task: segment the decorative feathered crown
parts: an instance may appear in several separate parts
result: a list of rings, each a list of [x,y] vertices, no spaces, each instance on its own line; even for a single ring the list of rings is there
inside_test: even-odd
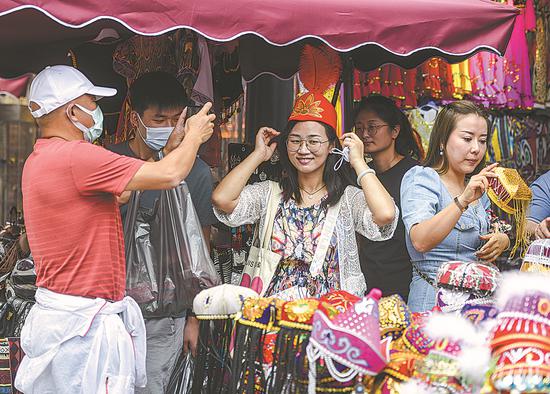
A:
[[[327,124],[335,129],[337,128],[337,115],[334,107],[324,96],[325,91],[338,80],[342,67],[340,58],[337,53],[326,45],[318,46],[318,47],[306,44],[301,55],[299,76],[302,83],[308,92],[298,97],[295,102],[289,121],[317,121]]]

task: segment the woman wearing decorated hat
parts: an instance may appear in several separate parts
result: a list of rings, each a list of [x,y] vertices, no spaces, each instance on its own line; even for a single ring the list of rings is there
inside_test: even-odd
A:
[[[340,71],[339,58],[328,49],[306,46],[301,61],[300,79],[309,92],[297,98],[286,129],[282,133],[266,127],[259,129],[254,152],[223,179],[213,194],[213,201],[218,219],[231,226],[247,223],[259,223],[256,238],[243,272],[242,285],[249,286],[265,296],[275,295],[284,299],[318,297],[334,289],[342,289],[360,296],[364,295],[366,285],[360,266],[355,235],[356,231],[373,240],[385,240],[392,236],[396,226],[398,211],[392,199],[364,160],[363,143],[355,134],[350,133],[342,135],[344,150],[336,136],[337,118],[335,109],[323,95],[324,91],[338,79]],[[277,147],[281,158],[283,174],[281,183],[263,182],[246,186],[247,180],[262,162],[269,160]],[[350,164],[358,176],[351,178]],[[349,159],[349,164],[344,162],[344,156]],[[362,185],[362,190],[351,183]]]
[[[422,166],[415,166],[405,174],[401,187],[401,201],[402,215],[406,230],[406,242],[413,266],[413,276],[411,284],[408,303],[413,312],[430,310],[435,304],[436,287],[434,281],[439,265],[452,260],[493,262],[511,244],[505,233],[491,233],[489,216],[487,212],[490,203],[486,194],[490,179],[496,177],[493,171],[497,164],[493,164],[485,167],[484,159],[487,147],[489,123],[485,112],[470,101],[457,101],[446,106],[438,114],[432,130],[427,156]]]

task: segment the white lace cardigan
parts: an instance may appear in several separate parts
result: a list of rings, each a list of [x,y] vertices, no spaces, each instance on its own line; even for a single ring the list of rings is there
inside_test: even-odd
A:
[[[343,195],[335,230],[337,237],[341,289],[349,292],[358,296],[363,296],[367,288],[364,275],[361,270],[355,232],[359,233],[373,241],[382,241],[392,238],[396,227],[399,215],[398,207],[394,207],[396,214],[392,223],[380,227],[373,221],[372,214],[366,202],[362,190],[356,187],[348,186]],[[243,189],[237,205],[231,214],[226,214],[214,207],[214,212],[220,221],[229,226],[234,227],[246,224],[256,224],[259,220],[260,234],[264,225],[270,189],[269,181],[248,185]]]

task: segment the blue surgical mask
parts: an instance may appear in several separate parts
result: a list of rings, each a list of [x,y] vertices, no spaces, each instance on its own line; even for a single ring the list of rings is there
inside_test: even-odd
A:
[[[103,131],[103,113],[98,105],[93,111],[86,108],[78,104],[74,104],[81,110],[91,116],[94,122],[93,126],[88,128],[81,123],[77,121],[73,121],[69,115],[69,118],[71,121],[78,129],[82,131],[85,141],[92,143],[100,137]],[[68,108],[67,110],[67,116],[68,114]]]
[[[149,127],[145,125],[138,113],[139,120],[146,130],[147,137],[143,138],[138,128],[138,133],[147,146],[151,149],[155,151],[159,151],[165,147],[169,138],[171,134],[174,129],[173,127]]]

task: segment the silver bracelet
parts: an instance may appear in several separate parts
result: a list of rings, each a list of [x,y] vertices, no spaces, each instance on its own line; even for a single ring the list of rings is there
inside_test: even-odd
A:
[[[371,173],[375,175],[376,173],[374,169],[370,168],[364,170],[358,175],[357,179],[357,183],[360,188],[361,186],[361,181],[363,177],[367,174]]]

